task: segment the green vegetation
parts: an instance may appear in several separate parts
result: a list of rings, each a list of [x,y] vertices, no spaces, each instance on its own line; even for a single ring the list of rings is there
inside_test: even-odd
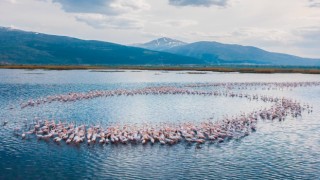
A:
[[[59,69],[64,66],[127,66],[170,66],[183,66],[187,67],[192,66],[217,66],[222,65],[229,66],[226,70],[220,67],[216,71],[233,71],[229,67],[233,65],[255,64],[256,65],[274,65],[279,66],[283,65],[306,66],[320,66],[320,60],[311,59],[264,51],[254,47],[235,45],[223,44],[215,42],[199,42],[190,44],[174,41],[180,45],[165,50],[166,52],[161,52],[100,41],[91,41],[61,36],[49,35],[38,33],[15,30],[0,27],[0,64],[7,65],[14,65],[18,64],[29,65],[42,65],[59,66]],[[255,70],[245,70],[252,73]],[[270,71],[262,70],[266,73]]]
[[[160,52],[139,48],[126,46],[107,42],[82,40],[74,38],[36,33],[9,29],[0,27],[0,64],[14,64],[47,65],[130,65],[163,64],[167,65],[190,64],[203,64],[205,62],[194,58],[171,54],[164,52]]]
[[[240,64],[273,65],[278,66],[282,65],[307,66],[320,66],[320,60],[318,59],[303,58],[286,54],[276,53],[265,51],[261,49],[255,47],[249,46],[245,46],[230,44],[224,44],[216,42],[207,42],[198,42],[185,45],[179,46],[164,50],[164,51],[178,55],[182,55],[199,59],[207,62],[207,64]]]

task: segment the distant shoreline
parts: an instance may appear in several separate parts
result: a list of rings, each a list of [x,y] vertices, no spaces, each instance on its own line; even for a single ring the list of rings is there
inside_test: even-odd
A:
[[[320,74],[320,67],[311,67],[310,68],[304,67],[265,67],[261,66],[257,67],[243,67],[239,66],[239,67],[234,66],[230,67],[225,67],[216,66],[206,67],[172,66],[127,66],[123,65],[115,66],[99,66],[77,65],[0,65],[0,69],[28,69],[32,70],[36,69],[53,70],[109,70],[113,69],[120,70],[151,70],[174,71],[203,71],[224,72],[228,72],[251,73],[292,73],[315,74]]]

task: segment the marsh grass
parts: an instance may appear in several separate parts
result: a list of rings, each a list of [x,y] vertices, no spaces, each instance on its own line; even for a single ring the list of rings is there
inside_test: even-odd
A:
[[[201,71],[199,72],[190,72],[187,74],[205,74],[205,71],[220,72],[229,72],[250,73],[264,73],[268,74],[275,73],[292,73],[315,74],[320,74],[320,67],[270,67],[258,66],[254,67],[232,66],[228,67],[224,66],[201,67],[193,66],[98,66],[76,65],[67,65],[69,66],[61,65],[0,65],[0,69],[21,69],[32,70],[36,69],[51,70],[90,70],[93,72],[123,72],[123,70],[132,70],[136,71],[143,70],[150,70],[173,71]]]

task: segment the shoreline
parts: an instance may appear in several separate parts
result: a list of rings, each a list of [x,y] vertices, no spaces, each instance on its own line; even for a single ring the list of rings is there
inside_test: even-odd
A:
[[[123,65],[115,66],[99,66],[77,65],[0,65],[0,69],[26,69],[33,70],[37,69],[50,70],[151,70],[174,71],[198,71],[227,72],[251,73],[263,73],[267,74],[278,73],[291,73],[314,74],[320,74],[320,67],[309,67],[311,68],[303,67],[265,67],[261,66],[257,67],[224,67],[216,66],[206,67],[172,66],[127,66]]]

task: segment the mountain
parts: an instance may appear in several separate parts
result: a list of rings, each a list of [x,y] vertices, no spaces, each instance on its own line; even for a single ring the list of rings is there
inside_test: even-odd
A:
[[[187,43],[180,41],[164,37],[142,44],[134,44],[133,46],[147,49],[151,50],[162,51],[175,47],[180,47],[178,46],[186,45]]]
[[[212,42],[202,41],[171,48],[164,50],[165,52],[174,53],[172,54],[182,55],[199,59],[204,60],[208,64],[243,64],[266,65],[274,65],[297,66],[320,66],[320,59],[303,58],[296,56],[286,54],[269,52],[255,47],[250,46],[246,46],[231,44],[224,44],[216,42]]]
[[[162,38],[143,44],[138,47],[133,47],[107,42],[88,40],[84,40],[63,36],[50,35],[39,33],[22,31],[9,28],[0,28],[0,64],[27,64],[50,65],[230,65],[270,65],[274,66],[278,65],[291,66],[320,66],[320,60],[299,57],[285,54],[269,52],[255,47],[230,44],[224,44],[216,42],[197,42],[189,44],[168,38]]]
[[[245,46],[233,44],[226,44],[215,42],[202,41],[188,44],[181,41],[175,40],[168,38],[161,38],[142,44],[136,44],[135,46],[147,49],[171,53],[174,54],[196,58],[200,60],[205,61],[205,64],[212,65],[226,65],[230,64],[237,65],[268,65],[297,66],[320,66],[320,60],[318,59],[304,58],[296,56],[286,54],[270,52],[260,49],[256,47],[249,46]]]
[[[203,64],[203,61],[193,58],[163,52],[159,52],[135,47],[131,47],[107,42],[88,40],[82,40],[69,37],[43,34],[39,33],[22,31],[9,28],[0,28],[0,64],[34,64],[69,65],[166,65],[189,64]]]

